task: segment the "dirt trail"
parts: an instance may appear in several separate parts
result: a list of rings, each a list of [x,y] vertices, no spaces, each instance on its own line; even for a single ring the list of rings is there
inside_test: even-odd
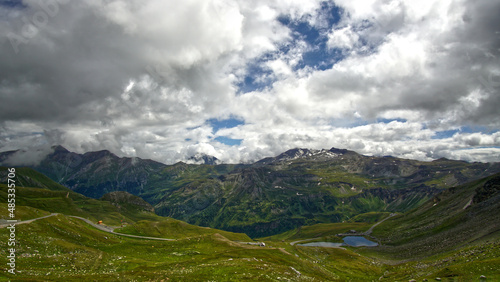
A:
[[[392,217],[398,215],[395,213],[391,213],[389,216],[378,222],[373,225],[365,232],[363,232],[367,235],[370,235],[373,231],[374,228],[383,222],[387,220]]]
[[[374,228],[383,222],[387,220],[392,217],[398,215],[395,213],[391,213],[389,216],[371,226],[367,231],[360,233],[349,233],[339,234],[337,235],[344,236],[368,236],[372,233]],[[305,239],[292,242],[290,242],[290,245],[294,245],[298,243],[310,241],[319,239],[322,237],[316,237],[318,238]]]

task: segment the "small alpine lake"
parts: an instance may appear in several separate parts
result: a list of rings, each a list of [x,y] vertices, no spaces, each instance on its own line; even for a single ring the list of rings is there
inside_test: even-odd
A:
[[[324,242],[323,242],[310,242],[312,243],[296,244],[300,246],[315,247],[338,247],[345,246],[345,244],[343,243]]]
[[[361,236],[348,236],[343,238],[344,242],[344,243],[350,246],[357,247],[364,246],[371,247],[379,245],[375,242],[369,240]]]
[[[322,242],[313,242],[309,243],[299,244],[297,244],[301,246],[316,247],[338,247],[345,246],[360,247],[362,246],[371,247],[379,245],[375,242],[369,240],[361,236],[348,236],[343,238],[344,243]]]

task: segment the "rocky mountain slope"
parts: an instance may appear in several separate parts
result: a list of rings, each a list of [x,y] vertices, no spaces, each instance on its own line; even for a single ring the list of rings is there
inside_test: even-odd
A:
[[[213,156],[207,155],[202,153],[198,153],[190,157],[187,161],[188,163],[193,164],[198,164],[215,165],[222,164],[222,162],[220,160]]]
[[[416,258],[454,250],[454,249],[497,240],[500,236],[500,173],[495,175],[465,184],[450,188],[436,195],[432,199],[421,206],[405,214],[389,219],[376,228],[373,235],[382,240],[383,246],[378,248],[377,252],[389,254],[394,257],[403,258]]]
[[[387,157],[373,157],[363,156],[351,151],[335,149],[317,151],[297,149],[288,151],[274,158],[264,159],[251,166],[239,167],[227,173],[218,175],[215,170],[201,172],[199,167],[180,165],[174,166],[176,171],[176,181],[190,179],[181,187],[164,193],[155,206],[158,213],[181,219],[196,224],[220,228],[237,232],[243,232],[256,237],[271,235],[303,225],[308,225],[323,222],[341,222],[359,214],[370,212],[404,212],[417,207],[444,189],[489,175],[500,170],[500,164],[469,163],[442,159],[431,162],[424,162]]]
[[[37,165],[31,167],[46,175],[55,181],[69,188],[74,191],[93,198],[99,198],[108,192],[119,191],[126,191],[136,195],[144,193],[145,186],[151,174],[157,173],[167,165],[150,160],[146,160],[138,158],[121,158],[106,150],[81,154],[74,153],[67,150],[61,146],[55,146],[52,153],[48,155]],[[16,153],[12,151],[0,154],[0,158],[7,166],[9,156]]]
[[[59,146],[35,168],[74,191],[96,199],[112,191],[125,191],[141,197],[154,206],[156,213],[186,221],[193,224],[246,233],[256,238],[279,233],[302,225],[326,222],[341,222],[366,212],[404,212],[417,207],[443,190],[500,172],[500,163],[472,163],[442,159],[426,162],[389,157],[364,156],[352,151],[334,148],[327,150],[293,149],[271,158],[267,158],[250,165],[201,165],[181,163],[169,165],[138,158],[120,158],[108,151],[92,152],[84,154],[75,154]],[[0,154],[0,160],[8,159],[10,152]]]

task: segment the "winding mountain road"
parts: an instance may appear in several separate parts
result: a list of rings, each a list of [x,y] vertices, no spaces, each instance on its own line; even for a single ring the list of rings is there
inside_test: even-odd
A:
[[[133,235],[120,233],[114,232],[114,228],[107,226],[96,224],[88,219],[76,216],[68,216],[71,217],[76,218],[84,221],[94,227],[100,230],[113,234],[127,237],[152,240],[170,241],[174,241],[177,239],[160,238],[156,237],[152,237]]]
[[[88,219],[82,217],[67,215],[70,217],[82,220],[92,226],[102,231],[110,233],[115,235],[134,238],[151,240],[170,241],[175,241],[176,239],[161,238],[155,237],[142,236],[126,234],[114,232],[114,228],[108,226],[97,224],[93,222]],[[26,224],[42,219],[54,216],[60,213],[52,213],[48,215],[28,220],[14,222],[14,221],[10,222],[5,220],[4,219],[0,225],[0,228],[4,228],[9,226],[12,224],[18,225],[22,224]],[[398,214],[393,213],[386,218],[378,222],[372,226],[365,232],[358,234],[347,234],[350,235],[370,235],[374,228],[386,220]],[[308,239],[296,241],[289,243],[294,246],[296,243],[314,240],[320,238],[311,238],[313,239]],[[342,233],[338,235],[343,235]]]
[[[97,224],[85,218],[77,216],[65,215],[65,216],[74,218],[82,220],[92,226],[102,231],[110,233],[115,235],[129,237],[133,238],[153,240],[168,241],[174,241],[177,239],[172,239],[153,237],[142,236],[126,234],[114,232],[114,228],[112,227]],[[42,219],[54,216],[59,215],[59,213],[52,213],[48,215],[28,220],[20,221],[10,221],[10,222],[5,220],[0,224],[0,228],[4,228],[12,225],[13,224],[18,225],[22,224],[26,224]]]
[[[32,219],[28,220],[20,221],[14,221],[2,220],[2,223],[0,224],[0,228],[4,228],[9,226],[13,224],[17,225],[30,223],[37,220],[46,218],[58,215],[58,213],[50,213],[52,214],[48,215]]]

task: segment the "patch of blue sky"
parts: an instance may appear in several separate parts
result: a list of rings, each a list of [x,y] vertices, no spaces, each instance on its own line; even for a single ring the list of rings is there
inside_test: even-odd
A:
[[[332,119],[329,121],[329,125],[330,125],[337,128],[353,128],[370,124],[370,122],[364,119],[360,118],[345,118],[343,119]]]
[[[242,139],[234,139],[224,136],[218,136],[220,137],[216,137],[214,140],[223,144],[231,146],[237,146],[241,145]]]
[[[316,22],[318,22],[318,31],[325,31],[327,32],[335,25],[340,21],[344,13],[343,9],[337,6],[331,1],[325,1],[321,3],[320,11],[319,9],[318,14],[318,18]],[[286,15],[281,15],[283,16],[278,17],[278,21],[282,24],[300,33],[305,33],[310,30],[310,26],[307,20],[307,18],[302,20],[292,21],[290,16]],[[315,34],[319,35],[319,32],[317,34],[314,30],[311,35]],[[316,40],[317,38],[312,38],[309,36],[310,39]]]
[[[495,133],[499,131],[498,129],[488,129],[487,127],[483,126],[465,126],[461,127],[461,132],[468,133],[476,133],[491,134]]]
[[[0,18],[6,18],[14,11],[26,8],[26,7],[22,2],[21,0],[0,0]]]
[[[498,132],[498,130],[492,130],[482,126],[464,126],[457,129],[448,130],[440,131],[435,132],[431,139],[443,139],[450,138],[457,133],[473,133],[492,134]]]
[[[374,120],[369,120],[361,118],[345,118],[343,119],[334,119],[330,120],[329,124],[335,127],[352,128],[368,125],[376,123],[381,123],[388,124],[392,122],[397,122],[404,123],[408,121],[405,119],[398,118],[392,119],[378,118]]]
[[[278,17],[278,21],[292,30],[292,34],[295,38],[299,37],[307,42],[311,44],[315,42],[320,39],[320,29],[310,25],[307,21],[293,21],[288,17]]]
[[[485,149],[500,149],[500,146],[478,146],[474,147],[462,148],[455,149],[458,151],[472,150]]]
[[[231,118],[222,120],[215,119],[211,119],[207,120],[207,122],[213,129],[213,133],[216,133],[219,129],[224,128],[232,128],[236,127],[240,125],[244,125],[246,123],[245,122],[239,119],[232,117]]]
[[[394,119],[390,119],[380,118],[378,120],[377,118],[377,123],[383,123],[387,124],[395,121],[396,122],[404,123],[408,121],[405,119],[398,118]]]
[[[340,21],[343,11],[330,2],[323,2],[320,13],[323,23],[316,26],[311,25],[307,19],[295,21],[292,21],[289,16],[282,16],[277,19],[282,24],[286,26],[292,31],[293,41],[302,40],[306,42],[309,47],[306,52],[302,54],[302,61],[295,66],[295,70],[301,69],[305,67],[309,67],[320,70],[325,70],[330,68],[339,61],[343,60],[345,57],[341,49],[331,49],[327,46],[328,34],[332,27]],[[283,52],[287,50],[279,50]]]
[[[303,54],[301,62],[295,66],[295,70],[301,69],[307,67],[311,67],[317,70],[326,70],[331,68],[338,62],[344,59],[345,55],[341,49],[328,49],[326,46],[326,42],[322,42],[318,47]]]
[[[431,139],[444,139],[452,137],[452,136],[460,131],[459,129],[455,129],[453,130],[448,130],[435,132]]]
[[[12,8],[23,8],[27,7],[22,3],[22,0],[0,0],[0,6]]]
[[[261,91],[270,86],[275,80],[272,75],[272,71],[269,69],[263,67],[266,58],[260,58],[247,66],[247,72],[248,74],[244,77],[243,81],[237,84],[238,90],[238,94],[247,93],[254,91]]]
[[[291,31],[292,38],[289,43],[280,45],[276,51],[267,53],[247,65],[247,74],[240,83],[237,84],[238,90],[238,94],[242,94],[254,91],[261,91],[271,86],[277,79],[273,74],[271,70],[265,67],[265,62],[275,59],[281,54],[285,55],[295,49],[297,42],[305,41],[308,47],[302,55],[302,59],[298,64],[294,66],[294,71],[309,67],[319,70],[325,70],[330,68],[336,63],[344,59],[346,55],[339,49],[331,49],[327,46],[328,34],[332,27],[340,21],[343,11],[330,1],[323,2],[319,13],[321,24],[315,25],[311,25],[307,18],[297,20],[293,20],[289,15],[283,15],[277,18],[281,24],[288,27]]]
[[[249,63],[246,67],[247,74],[241,82],[237,84],[238,90],[238,94],[242,94],[254,91],[261,91],[270,86],[274,83],[276,79],[273,75],[272,70],[266,67],[266,62],[275,59],[279,53],[282,53],[281,49],[277,52],[269,52],[264,54],[258,58]]]

